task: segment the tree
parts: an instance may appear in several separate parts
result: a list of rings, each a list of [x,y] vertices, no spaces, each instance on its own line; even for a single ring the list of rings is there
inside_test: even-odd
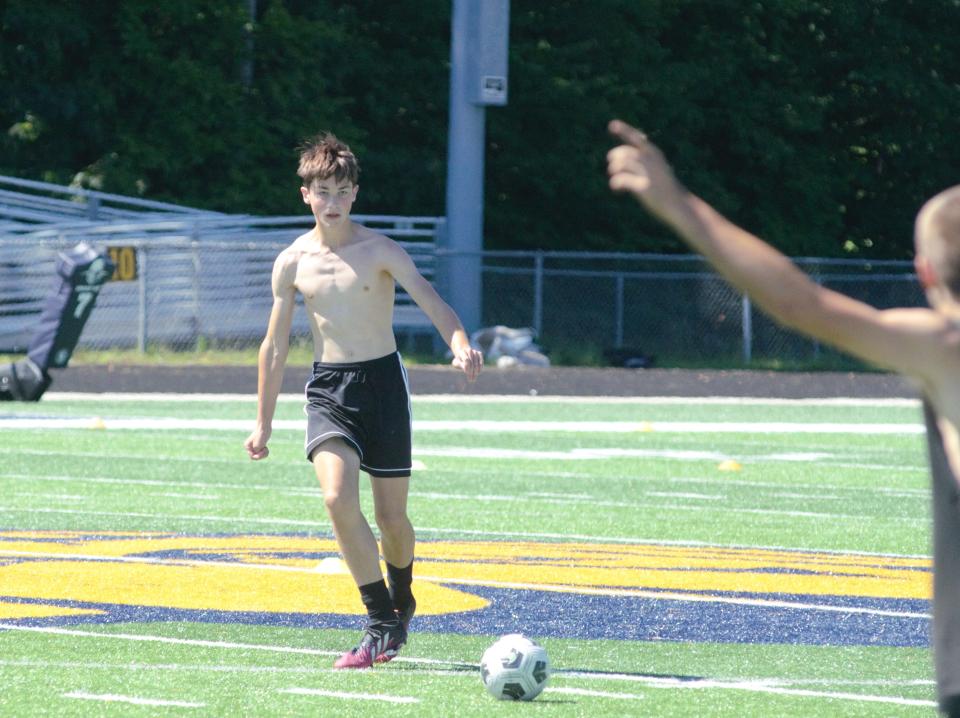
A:
[[[909,257],[912,216],[924,198],[956,181],[955,117],[960,116],[960,50],[951,33],[960,16],[955,0],[591,0],[512,0],[508,106],[487,109],[485,240],[486,247],[682,252],[675,239],[607,190],[603,175],[607,120],[616,115],[643,126],[668,151],[684,180],[723,211],[793,255]],[[78,184],[232,212],[275,214],[302,213],[295,174],[297,144],[319,130],[331,130],[353,145],[362,164],[359,212],[440,215],[444,211],[449,73],[450,0],[258,0],[252,19],[248,0],[103,0],[96,2],[5,0],[0,12],[0,173]]]

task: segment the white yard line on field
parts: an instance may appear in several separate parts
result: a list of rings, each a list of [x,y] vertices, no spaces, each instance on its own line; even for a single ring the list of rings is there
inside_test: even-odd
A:
[[[542,432],[575,433],[695,433],[800,434],[909,435],[925,433],[923,424],[885,423],[869,423],[857,424],[833,422],[802,423],[796,422],[753,422],[643,421],[637,422],[615,421],[535,421],[479,420],[455,421],[427,420],[419,422],[414,420],[414,431],[478,432],[515,433]]]
[[[320,489],[293,489],[281,484],[231,484],[219,482],[185,481],[167,481],[163,479],[137,479],[97,476],[91,477],[12,473],[0,474],[0,479],[78,482],[148,486],[162,486],[273,491],[304,495],[315,495]],[[668,479],[632,474],[609,472],[603,475],[609,479],[628,479],[635,481],[682,483],[748,487],[756,489],[784,489],[784,483],[747,479],[732,479],[729,474],[715,477],[685,476],[672,476]],[[790,489],[811,489],[804,496],[817,498],[816,490],[864,492],[864,488],[818,482],[814,484],[789,483]],[[37,456],[87,456],[101,460],[104,454],[63,451],[18,450],[0,448],[0,454],[29,454]],[[914,496],[923,498],[930,495],[930,489],[899,489],[882,486],[870,486],[869,492],[889,496]],[[583,478],[583,473],[567,471],[518,471],[511,469],[511,475],[517,477]],[[467,453],[478,450],[471,448],[420,449],[413,447],[414,456],[435,456],[442,452],[452,452],[451,458],[466,458]],[[478,475],[490,476],[490,469],[442,468],[444,474]],[[907,471],[927,474],[927,467],[886,466],[873,468],[888,471]],[[473,458],[494,458],[499,449],[482,449],[483,454],[474,454]],[[287,462],[277,461],[273,465],[306,467],[306,462]],[[164,457],[163,462],[175,461],[194,462],[194,458]],[[738,460],[749,463],[758,457],[737,454]],[[816,462],[821,465],[859,467],[859,464],[834,464],[830,462]],[[109,458],[135,458],[142,462],[143,456],[122,456],[112,453]],[[535,450],[517,458],[528,458],[539,455]],[[236,464],[236,459],[218,461],[218,463]]]
[[[692,493],[682,492],[654,491],[647,491],[643,493],[647,496],[667,498],[683,498],[697,500],[723,500],[727,498],[725,495]]]
[[[772,517],[787,516],[818,519],[823,518],[862,522],[866,515],[862,513],[850,514],[833,511],[823,511],[759,508],[739,506],[709,507],[701,503],[689,504],[642,501],[595,499],[587,500],[552,497],[538,499],[539,503],[557,505],[573,505],[635,509],[645,509],[679,511],[712,514],[719,509],[726,514],[741,514]],[[480,494],[445,492],[426,492],[412,491],[410,497],[443,500],[460,500],[482,502],[520,502],[528,498],[523,494]],[[729,499],[728,495],[642,490],[637,493],[641,496],[686,499],[696,501]],[[890,515],[876,516],[878,520],[927,526],[930,520],[925,513],[918,516]],[[806,500],[829,500],[837,497],[812,492],[801,496]],[[767,492],[767,497],[776,498],[781,495],[777,492]],[[715,488],[722,488],[722,482],[715,482]]]
[[[210,664],[146,663],[127,662],[115,663],[92,661],[56,661],[21,659],[0,659],[0,666],[15,668],[70,669],[124,671],[181,671],[188,672],[325,674],[342,675],[342,671],[331,667],[307,666],[238,665],[219,662]],[[745,682],[776,687],[819,685],[828,686],[928,687],[936,685],[933,679],[859,679],[758,677],[754,678],[719,678],[713,679],[725,683]],[[655,680],[671,680],[658,677],[633,674],[600,673],[578,670],[557,669],[551,674],[561,680],[565,676],[577,677],[581,674],[590,680],[620,682],[639,682]],[[453,675],[454,669],[477,671],[479,667],[474,664],[436,661],[449,666],[445,669],[426,669],[406,668],[405,672],[434,676]],[[334,651],[329,651],[329,656],[340,655]],[[409,662],[422,662],[413,657]]]
[[[772,489],[769,495],[775,495],[775,491],[788,487],[794,490],[811,489],[805,496],[816,497],[815,492],[821,490],[861,493],[865,491],[886,496],[918,497],[923,498],[929,497],[931,491],[927,488],[903,489],[874,485],[868,487],[853,485],[842,485],[823,482],[819,483],[775,482],[747,479],[733,479],[729,473],[719,474],[712,476],[671,476],[667,478],[637,474],[626,474],[618,472],[606,472],[602,475],[608,479],[628,479],[632,481],[701,484],[719,487],[739,486],[754,489]],[[511,471],[511,476],[516,478],[529,477],[543,477],[584,479],[583,473],[571,471]],[[441,472],[450,474],[490,476],[490,469],[477,469],[461,468],[451,469],[443,468]],[[752,457],[737,455],[739,459],[745,463],[752,461]],[[917,470],[925,474],[929,471],[923,466]],[[833,465],[828,462],[823,462],[824,465]],[[892,471],[898,467],[888,467]]]
[[[218,489],[246,491],[253,490],[275,492],[279,494],[298,496],[322,496],[321,487],[299,489],[267,484],[234,484],[217,482],[175,481],[152,479],[140,479],[105,477],[100,476],[88,477],[57,475],[29,474],[15,473],[0,473],[0,480],[7,479],[28,482],[32,480],[81,484],[85,483],[142,486],[165,488],[185,488]]]
[[[428,534],[441,538],[459,539],[464,536],[481,537],[495,540],[510,539],[533,540],[580,541],[592,543],[607,543],[637,545],[642,544],[680,546],[697,546],[723,548],[742,548],[785,551],[819,552],[833,555],[884,556],[896,558],[930,558],[926,555],[883,552],[851,551],[798,546],[770,545],[722,544],[698,541],[619,536],[595,535],[556,532],[500,531],[445,527],[428,527],[417,525],[416,530],[421,533]],[[224,522],[237,525],[248,523],[304,526],[309,528],[328,530],[330,524],[317,520],[296,520],[280,518],[262,518],[203,516],[158,513],[89,511],[66,509],[33,509],[0,506],[0,513],[16,514],[51,513],[161,519],[194,520],[202,522]],[[637,504],[641,507],[668,508],[661,504]],[[691,511],[705,511],[703,506],[684,507]],[[922,522],[922,519],[901,519],[908,521]],[[856,515],[855,519],[862,521],[863,515]],[[818,518],[829,514],[813,514]]]
[[[33,492],[17,492],[16,497],[20,498],[43,499],[50,499],[71,502],[78,502],[87,501],[91,498],[88,496],[65,494]]]
[[[14,473],[0,473],[0,479],[58,481],[65,482],[119,484],[165,487],[277,491],[286,494],[310,496],[317,495],[319,488],[294,488],[281,484],[270,484],[175,481],[96,476],[92,477]],[[604,474],[604,478],[613,480],[626,479],[633,481],[700,484],[725,487],[738,486],[760,489],[782,490],[785,483],[731,478],[730,473],[713,477],[673,476],[667,478],[609,472]],[[805,496],[817,498],[816,492],[822,490],[848,492],[863,492],[865,487],[840,485],[821,482],[816,484],[790,483],[789,488],[796,490],[811,489]],[[894,488],[874,485],[869,487],[870,493],[888,496],[929,497],[929,488]],[[511,469],[511,476],[518,477],[584,478],[581,472],[517,470]],[[489,469],[451,468],[444,467],[441,472],[448,474],[489,476]],[[873,470],[894,471],[908,471],[926,474],[927,467],[872,466]],[[436,449],[433,455],[443,452],[453,452],[452,457],[462,457],[459,447]],[[80,455],[69,452],[44,452],[34,451],[33,455],[68,456]],[[737,454],[736,458],[746,464],[752,463],[757,457]],[[283,465],[306,467],[305,462],[277,462],[272,466]],[[860,467],[860,464],[838,464],[817,461],[818,465]],[[414,447],[414,456],[428,456],[429,449],[424,450]],[[485,449],[491,459],[498,458],[492,454],[501,450]],[[175,457],[163,457],[164,462],[175,460]],[[102,461],[102,454],[90,454]],[[7,452],[0,448],[0,453],[21,453],[15,451]],[[531,458],[527,455],[515,458]],[[535,456],[539,452],[528,452]],[[463,452],[472,450],[464,447]],[[118,456],[111,454],[111,460]]]
[[[153,494],[155,495],[167,498],[176,498],[189,499],[203,501],[217,501],[222,500],[222,497],[218,495],[202,494],[195,494],[172,492],[163,492],[165,493]]]
[[[20,667],[24,668],[101,670],[114,671],[163,671],[205,672],[226,673],[272,673],[313,674],[334,673],[338,669],[303,666],[277,666],[212,664],[136,663],[117,663],[86,661],[57,661],[0,659],[0,666],[13,668]]]
[[[936,708],[938,702],[930,700],[914,699],[892,696],[871,695],[856,693],[824,691],[817,691],[806,689],[776,687],[763,684],[746,681],[725,683],[725,682],[705,680],[701,681],[685,682],[679,685],[668,685],[663,688],[716,689],[738,690],[781,695],[876,703]]]
[[[135,518],[173,519],[202,522],[274,524],[311,527],[328,526],[328,522],[317,520],[301,520],[281,518],[221,516],[136,512],[122,512],[44,507],[21,507],[0,505],[0,514],[58,514],[104,516],[115,516]],[[752,516],[787,517],[818,519],[836,519],[863,522],[864,514],[847,514],[837,512],[737,507],[723,507],[724,514],[743,514]],[[611,502],[595,501],[596,506],[603,506],[670,511],[714,514],[717,509],[701,504],[675,504],[647,502]],[[930,519],[926,515],[914,517],[910,516],[889,515],[875,517],[879,520],[901,524],[914,524],[919,527],[928,527]],[[500,496],[468,495],[473,501],[517,501],[517,496]],[[435,492],[423,495],[427,498],[440,498],[443,494]],[[521,534],[491,532],[490,535],[517,535]],[[447,496],[462,498],[467,495],[449,494]],[[445,529],[449,532],[456,533],[461,529]],[[557,499],[543,501],[558,504]]]
[[[560,687],[548,686],[544,689],[544,693],[570,695],[589,697],[614,699],[623,700],[640,700],[646,697],[640,694],[618,693],[607,691],[601,691],[569,687]]]
[[[772,684],[766,680],[753,681],[747,680],[681,679],[646,676],[619,675],[606,677],[612,680],[632,680],[650,688],[704,690],[709,689],[736,690],[803,697],[821,698],[912,706],[929,707],[937,707],[936,701],[888,696],[843,692],[823,691],[786,687]],[[562,676],[581,678],[594,676],[586,672],[563,672]]]
[[[801,678],[758,678],[749,680],[751,682],[777,686],[820,685],[867,686],[933,686],[937,683],[931,679],[906,679],[902,680],[880,679],[852,679],[818,678],[805,679]]]
[[[0,632],[4,630],[84,638],[110,639],[116,640],[232,650],[259,651],[273,653],[333,657],[342,655],[342,651],[338,651],[277,645],[177,638],[146,634],[113,633],[72,629],[48,626],[34,626],[0,623]],[[427,658],[418,658],[399,656],[392,661],[404,663],[460,667],[466,666],[477,668],[472,664],[466,664],[458,662]]]
[[[473,452],[475,458],[495,458],[502,455],[502,449],[489,449],[473,447],[431,447],[414,445],[413,450],[414,455],[466,458]],[[607,458],[605,451],[621,452],[621,449],[590,449],[582,448],[565,452],[553,452],[514,450],[506,451],[522,451],[513,458],[523,458],[551,460],[558,457],[581,460]],[[39,449],[20,447],[0,447],[0,455],[56,457],[76,457],[91,458],[103,461],[103,451],[75,451]],[[836,455],[810,451],[804,453],[757,455],[746,455],[751,459],[756,458],[779,461],[824,460]],[[177,456],[165,455],[162,462],[168,462],[236,465],[237,457],[218,458],[198,456]],[[120,460],[143,461],[143,454],[110,452],[110,461],[115,462]],[[282,460],[271,457],[271,465],[304,467],[306,463],[302,460]],[[912,468],[901,465],[874,465],[870,468],[892,471],[901,471]],[[644,457],[657,458],[658,454],[676,454],[676,451],[644,450]],[[927,471],[926,465],[914,467],[916,471]],[[701,452],[705,455],[712,455],[716,452]],[[737,452],[737,456],[744,458],[743,452]],[[851,466],[868,466],[861,464],[851,464]]]
[[[628,421],[560,421],[469,420],[413,420],[413,432],[538,433],[603,433],[608,434],[643,433],[718,434],[793,434],[895,435],[906,436],[923,434],[926,428],[919,423],[762,422]],[[166,417],[141,418],[129,417],[23,417],[9,415],[0,417],[0,430],[105,430],[250,432],[254,422],[244,419],[209,419]],[[273,430],[305,430],[306,419],[282,419],[273,421]]]
[[[330,523],[317,520],[298,520],[282,518],[240,517],[189,515],[137,512],[119,512],[86,510],[58,509],[46,507],[36,508],[24,508],[0,506],[0,513],[15,514],[42,514],[46,513],[141,518],[168,519],[235,524],[251,523],[273,525],[288,525],[312,528],[328,527]]]
[[[414,394],[413,401],[428,404],[562,404],[566,403],[611,405],[698,406],[704,405],[725,406],[803,406],[921,408],[921,403],[918,399],[906,398],[866,398],[848,397],[792,398],[723,396],[688,397],[678,396],[601,396],[579,395],[575,396],[555,395],[512,395]],[[301,395],[288,394],[289,400],[304,400]]]
[[[15,446],[11,447],[0,447],[0,455],[58,457],[72,457],[91,458],[102,461],[104,457],[103,451],[51,450]],[[223,464],[236,465],[236,457],[229,457],[221,458],[197,456],[173,456],[168,454],[161,457],[164,463],[176,462],[194,464]],[[140,462],[144,460],[144,454],[111,452],[109,459],[113,462],[120,460],[130,460]],[[279,461],[276,463],[290,466],[303,466],[304,462],[300,461]]]
[[[772,685],[767,681],[723,680],[699,679],[687,680],[625,674],[609,674],[601,672],[577,671],[573,672],[557,672],[558,677],[605,681],[618,680],[635,681],[649,687],[675,689],[723,689],[808,697],[931,707],[935,707],[936,702],[898,697],[786,688]],[[211,648],[257,650],[280,653],[332,656],[339,652],[294,647],[184,639],[138,634],[116,634],[48,627],[26,626],[0,623],[0,630],[12,630],[75,637],[150,642]],[[406,663],[477,668],[475,665],[434,659],[416,658],[400,656],[394,661]]]
[[[62,694],[64,698],[78,699],[105,702],[117,702],[145,706],[195,708],[205,707],[206,704],[194,702],[162,699],[152,699],[120,695],[112,694],[96,694],[79,691]]]
[[[413,454],[423,457],[441,457],[479,459],[504,459],[558,461],[591,461],[608,459],[645,458],[692,461],[707,461],[718,462],[733,458],[734,454],[707,450],[612,448],[575,448],[567,450],[545,450],[480,447],[430,447],[414,446]],[[834,454],[819,452],[797,452],[736,456],[743,460],[766,462],[815,462],[834,457]]]
[[[540,460],[572,459],[578,461],[628,456],[684,460],[703,459],[709,455],[711,461],[719,461],[732,457],[717,452],[601,449],[574,449],[567,452],[555,452],[457,447],[435,449],[414,447],[414,455],[421,457],[445,457]],[[265,491],[284,496],[320,497],[320,487],[292,488],[282,485],[138,479],[95,476],[89,477],[19,473],[0,473],[0,480],[60,482],[74,484],[82,483],[142,486],[170,489],[189,489],[253,491]],[[724,477],[720,478],[672,477],[664,483],[704,484],[713,487],[747,486],[753,489],[775,489],[766,493],[773,496],[826,500],[841,498],[821,490],[850,491],[856,489],[826,485],[808,486],[811,490],[799,495],[776,491],[784,485],[770,482],[742,481]],[[594,505],[641,506],[630,502],[597,500],[585,495],[543,494],[520,493],[505,495],[452,494],[414,491],[412,495],[424,498],[459,498],[508,501],[524,496],[543,495],[545,501],[561,503],[581,502]],[[739,460],[746,464],[785,461],[810,461],[822,465],[821,457],[829,454],[787,455],[772,454],[749,456],[738,455]],[[895,489],[874,486],[870,491],[882,495],[927,497],[928,489]],[[684,492],[647,491],[643,494],[651,496],[684,496]],[[214,499],[208,495],[184,493],[184,498]],[[476,473],[465,469],[445,470],[449,473]],[[632,480],[665,481],[632,476]],[[689,498],[702,498],[705,494],[689,493]],[[566,476],[565,472],[550,472],[549,476]],[[790,488],[801,489],[804,485],[794,484]]]
[[[292,694],[336,698],[348,700],[354,700],[377,701],[402,704],[420,703],[420,699],[407,696],[397,696],[381,694],[355,693],[308,688],[304,688],[292,687],[293,688],[281,689],[277,692]]]
[[[413,394],[413,403],[434,404],[560,404],[564,403],[583,404],[674,405],[735,405],[789,406],[890,407],[920,408],[920,400],[907,398],[813,398],[789,399],[758,397],[733,397],[721,396],[699,397],[681,397],[663,396],[637,397],[530,395]],[[112,392],[96,393],[51,391],[44,394],[43,402],[87,401],[94,402],[197,402],[201,403],[248,402],[256,404],[256,394],[173,393],[128,393]],[[304,403],[303,394],[285,393],[279,395],[278,401],[285,403]]]
[[[108,402],[128,403],[163,402],[231,403],[238,402],[250,402],[256,405],[257,397],[255,392],[250,394],[226,393],[207,393],[151,392],[147,393],[123,392],[73,392],[49,391],[42,396],[42,403],[83,402],[103,403]],[[288,402],[297,397],[302,404],[305,400],[303,395],[287,393],[278,395],[278,401]]]

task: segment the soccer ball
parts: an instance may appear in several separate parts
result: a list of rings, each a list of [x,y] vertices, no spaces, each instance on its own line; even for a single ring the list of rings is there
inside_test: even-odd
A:
[[[499,700],[532,700],[540,694],[548,681],[550,670],[548,655],[543,647],[521,634],[509,634],[501,637],[484,652],[480,662],[481,678],[488,692]]]

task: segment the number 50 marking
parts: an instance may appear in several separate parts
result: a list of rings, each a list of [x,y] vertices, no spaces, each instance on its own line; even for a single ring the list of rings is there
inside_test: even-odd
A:
[[[137,277],[137,257],[136,248],[131,246],[117,246],[108,248],[108,252],[112,261],[115,265],[115,269],[111,279],[113,281],[134,281]]]

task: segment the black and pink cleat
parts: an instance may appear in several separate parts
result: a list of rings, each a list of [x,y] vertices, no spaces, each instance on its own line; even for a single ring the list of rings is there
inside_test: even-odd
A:
[[[399,620],[382,623],[371,623],[366,627],[359,646],[344,654],[334,662],[334,669],[362,669],[371,667],[375,663],[384,663],[393,659],[407,640],[407,632],[403,623]]]

